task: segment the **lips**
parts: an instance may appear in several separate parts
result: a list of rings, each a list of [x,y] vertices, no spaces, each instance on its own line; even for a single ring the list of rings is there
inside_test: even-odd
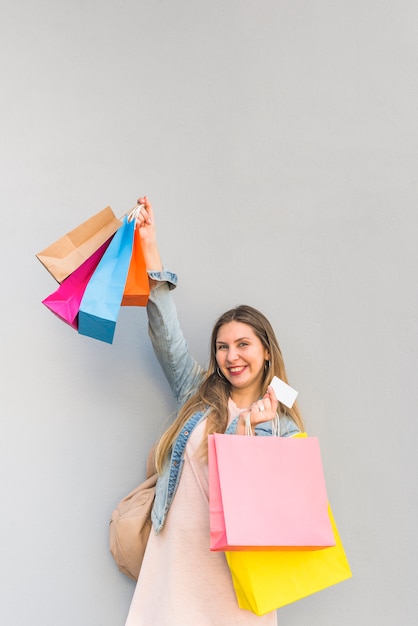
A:
[[[237,367],[228,368],[228,370],[231,375],[232,376],[236,376],[241,374],[246,368],[246,366],[235,366]]]

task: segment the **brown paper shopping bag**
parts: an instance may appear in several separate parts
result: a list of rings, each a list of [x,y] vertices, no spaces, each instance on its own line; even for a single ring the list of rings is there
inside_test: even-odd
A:
[[[102,210],[59,239],[36,256],[57,281],[60,283],[87,260],[104,243],[118,230],[121,225],[121,221],[116,217],[109,206]]]

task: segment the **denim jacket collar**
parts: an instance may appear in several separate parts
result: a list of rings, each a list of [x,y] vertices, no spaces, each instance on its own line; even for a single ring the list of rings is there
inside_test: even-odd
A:
[[[205,419],[210,410],[196,412],[192,415],[183,427],[174,444],[170,459],[157,481],[155,499],[151,515],[152,523],[157,534],[164,525],[167,515],[178,486],[184,461],[184,451],[191,433],[196,426]]]

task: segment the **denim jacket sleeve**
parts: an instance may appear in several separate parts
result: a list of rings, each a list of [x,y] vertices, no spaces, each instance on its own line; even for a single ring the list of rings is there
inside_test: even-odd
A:
[[[167,271],[160,272],[149,272],[149,276],[159,283],[151,291],[147,306],[149,326],[149,335],[157,358],[161,366],[179,407],[186,401],[199,386],[204,376],[204,370],[189,353],[188,345],[183,335],[178,319],[176,307],[171,294],[177,283],[177,275]]]

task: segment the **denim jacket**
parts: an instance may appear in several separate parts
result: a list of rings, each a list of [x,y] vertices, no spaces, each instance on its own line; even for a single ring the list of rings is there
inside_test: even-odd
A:
[[[187,400],[198,389],[205,375],[205,371],[189,353],[188,346],[180,327],[175,304],[170,292],[177,286],[177,276],[173,273],[164,270],[160,272],[149,271],[149,277],[158,282],[157,286],[151,291],[147,306],[149,325],[149,334],[155,353],[169,384],[179,410]],[[157,481],[155,500],[151,516],[154,528],[157,533],[162,529],[179,482],[184,461],[184,451],[193,428],[206,417],[208,411],[197,411],[185,424],[173,447],[171,455]],[[280,436],[291,436],[300,431],[289,416],[280,416]],[[255,426],[255,433],[260,436],[272,435],[272,422],[266,422]],[[235,434],[239,417],[237,415],[226,429],[226,434]]]

